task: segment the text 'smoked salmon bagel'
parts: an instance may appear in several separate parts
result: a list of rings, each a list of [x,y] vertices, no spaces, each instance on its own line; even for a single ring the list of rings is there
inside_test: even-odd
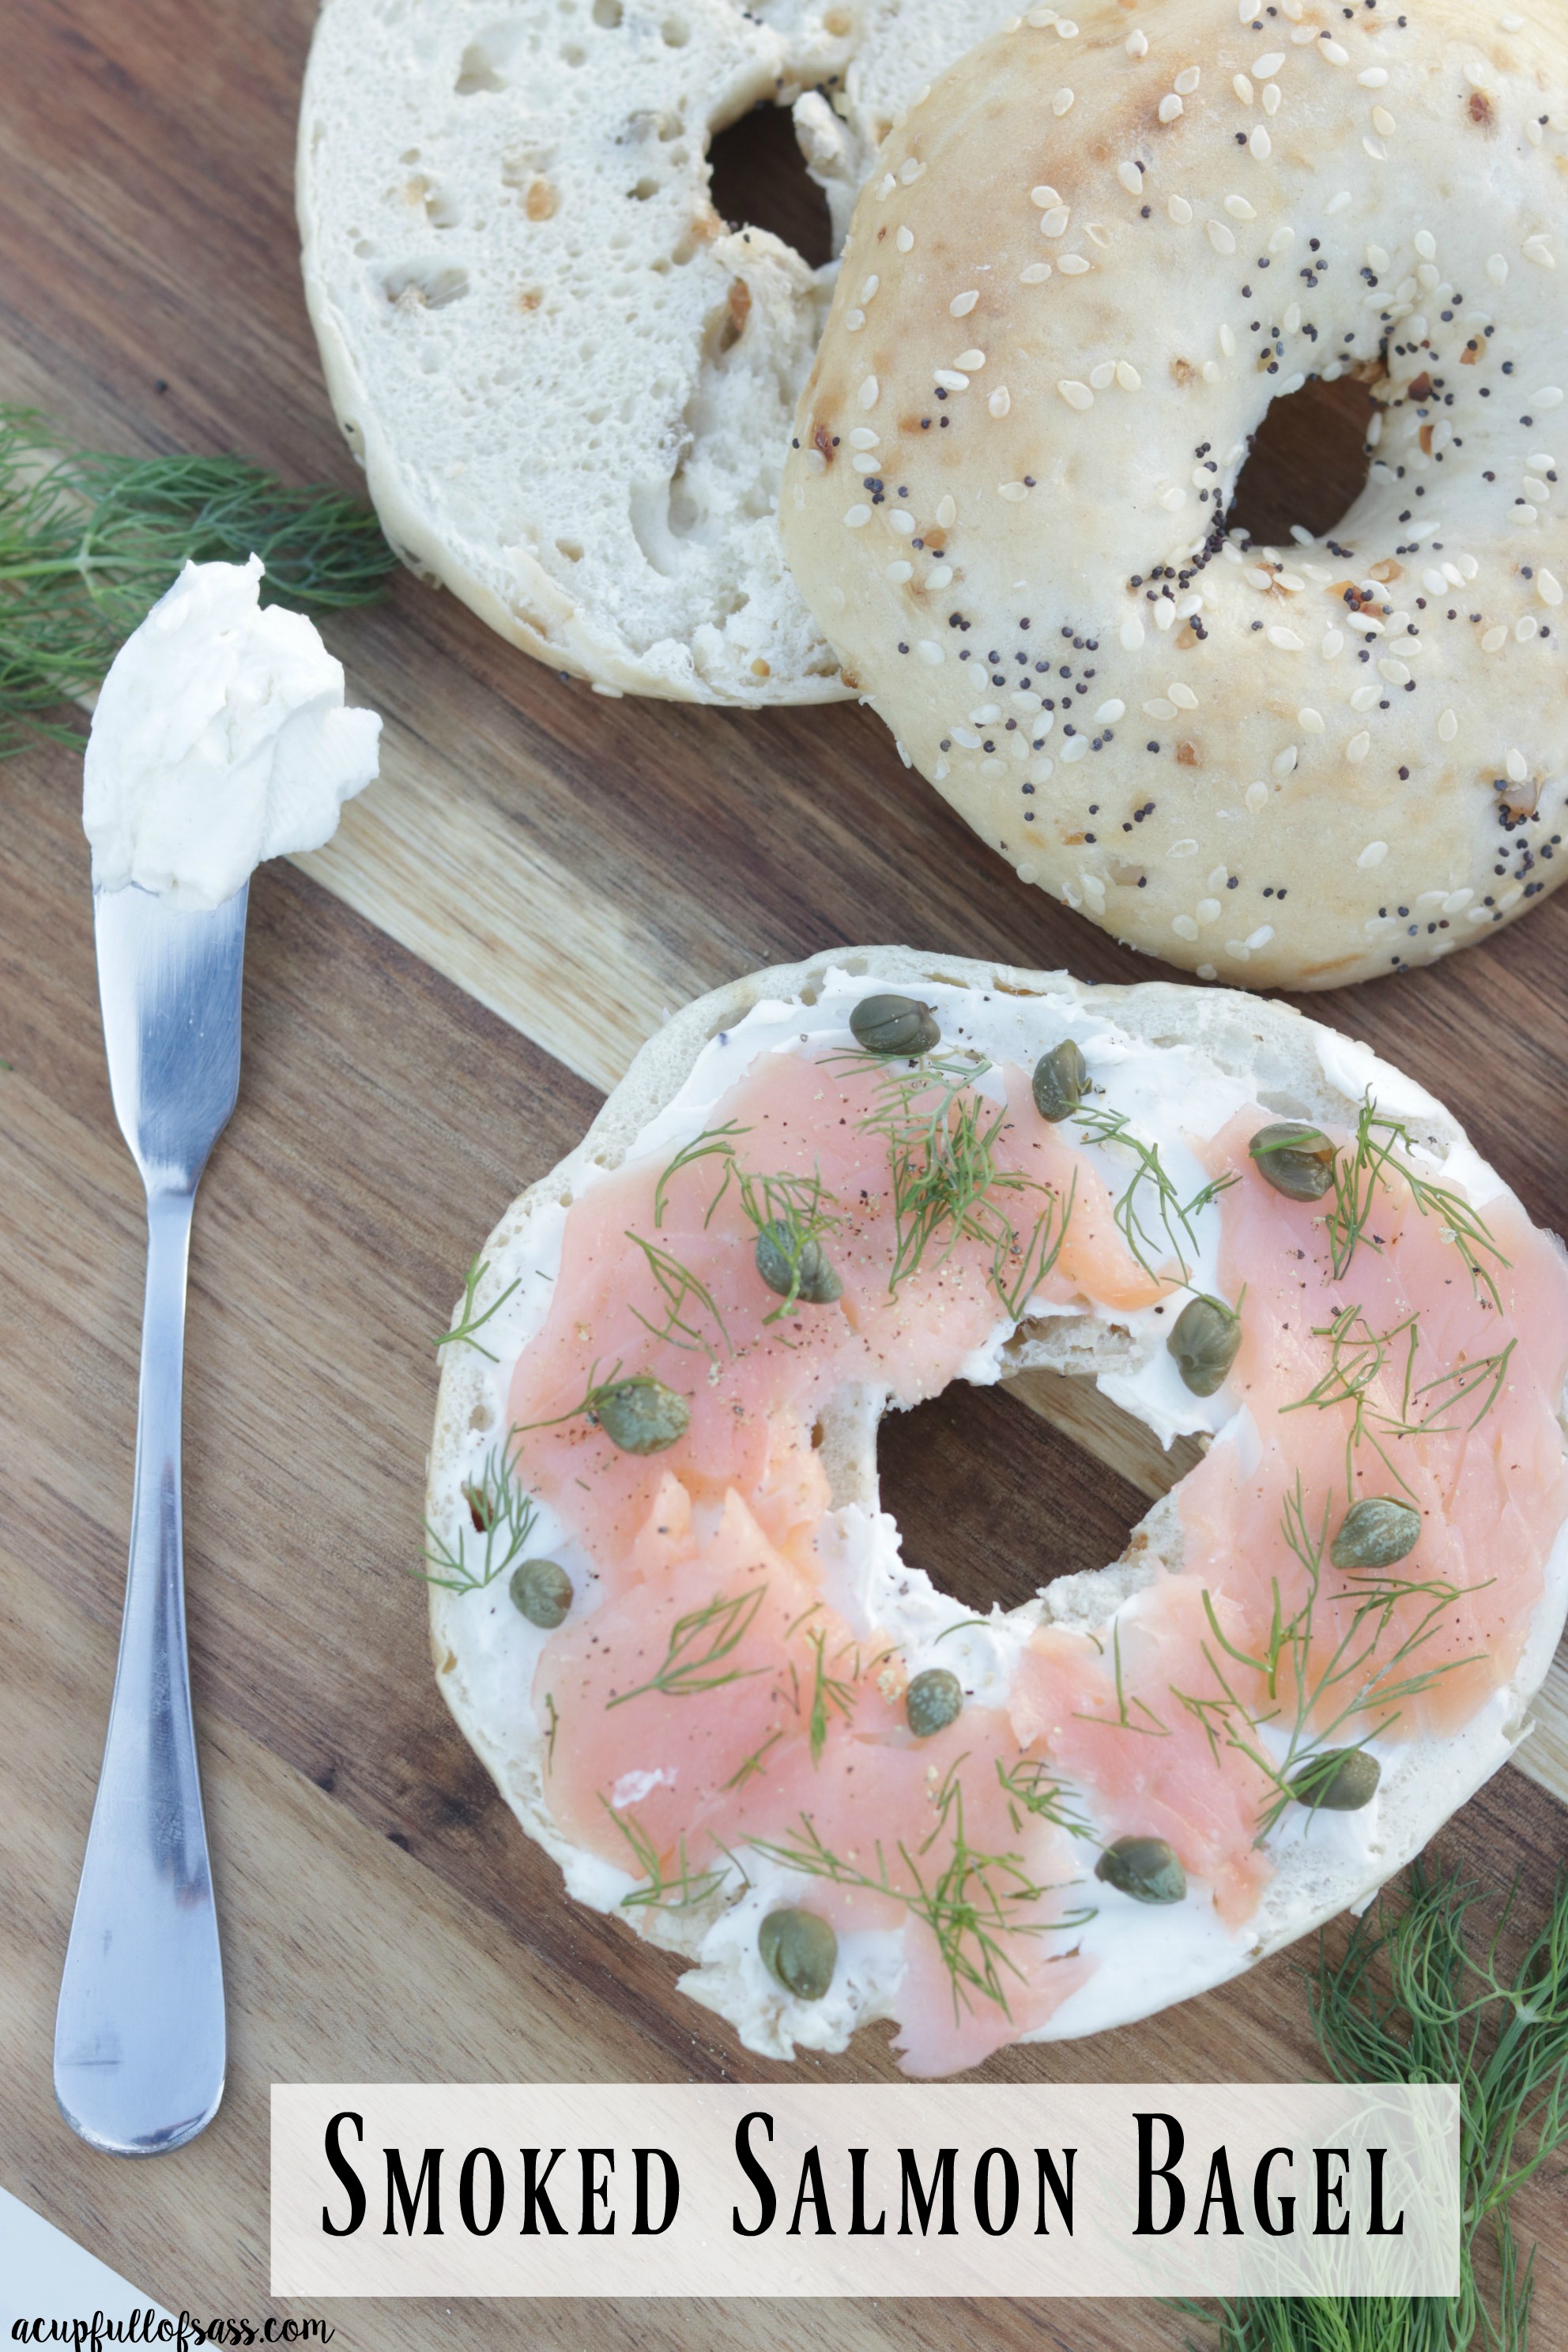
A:
[[[433,1653],[447,1701],[530,1834],[562,1864],[568,1891],[696,1962],[683,1984],[763,2053],[842,2047],[859,2023],[890,2016],[910,2072],[952,2074],[1007,2042],[1080,2035],[1133,2019],[1226,1979],[1367,1894],[1413,1855],[1522,1738],[1568,1600],[1568,1468],[1560,1414],[1568,1354],[1568,1264],[1431,1097],[1358,1045],[1273,1003],[1163,985],[1091,990],[1050,975],[876,948],[759,973],[689,1005],[645,1047],[577,1150],[510,1210],[481,1253],[445,1354],[428,1497]],[[936,1589],[879,1505],[875,1444],[880,1413],[1034,1363],[1085,1374],[1160,1434],[1207,1433],[1205,1459],[1145,1518],[1113,1567],[1049,1580],[1027,1606],[979,1617]]]
[[[1198,972],[1248,986],[1325,987],[1427,962],[1526,910],[1563,873],[1568,536],[1561,474],[1568,373],[1568,19],[1541,0],[1508,11],[1448,0],[1240,9],[1230,0],[1087,1],[1075,24],[1037,9],[955,63],[887,141],[858,205],[827,327],[799,410],[780,518],[787,553],[816,614],[909,758],[1023,874],[1126,940]],[[1356,371],[1378,404],[1366,488],[1325,539],[1250,549],[1224,521],[1248,446],[1275,398]]]

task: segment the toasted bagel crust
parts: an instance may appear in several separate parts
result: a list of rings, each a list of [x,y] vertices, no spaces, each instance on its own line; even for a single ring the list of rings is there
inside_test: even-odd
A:
[[[1484,19],[1464,0],[1415,0],[1404,14],[1304,5],[1267,16],[1225,0],[1164,0],[1130,18],[1112,0],[1089,0],[1070,37],[1043,9],[960,59],[889,140],[858,205],[825,338],[801,403],[780,517],[787,552],[814,612],[909,757],[1022,875],[1135,945],[1209,977],[1248,986],[1329,987],[1430,961],[1524,912],[1562,874],[1568,514],[1557,478],[1568,383],[1568,255],[1562,192],[1568,121],[1568,27],[1542,0]],[[1224,520],[1249,444],[1275,396],[1351,370],[1372,383],[1376,443],[1365,491],[1325,540],[1258,551],[1226,539]]]

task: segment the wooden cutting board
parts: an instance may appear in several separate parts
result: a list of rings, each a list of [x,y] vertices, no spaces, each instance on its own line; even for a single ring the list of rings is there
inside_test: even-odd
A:
[[[435,1377],[433,1348],[468,1257],[510,1195],[568,1149],[641,1038],[687,996],[746,969],[835,942],[881,939],[1131,981],[1154,970],[1016,880],[899,761],[872,718],[848,707],[755,716],[602,699],[511,653],[453,600],[400,578],[384,607],[328,626],[356,695],[386,714],[384,775],[323,856],[259,876],[251,898],[243,1098],[202,1192],[192,1273],[186,1507],[193,1663],[230,1985],[232,2081],[216,2123],[180,2155],[136,2167],[90,2155],[58,2122],[48,2084],[52,2016],[112,1671],[130,1493],[142,1204],[111,1118],[97,1018],[78,761],[48,749],[0,766],[0,2180],[172,2308],[253,2317],[286,2308],[267,2294],[267,2085],[275,2079],[779,2078],[674,1990],[675,1965],[561,1897],[557,1874],[517,1831],[445,1714],[429,1674],[415,1559]],[[250,10],[12,0],[0,6],[0,397],[34,400],[93,446],[247,450],[294,478],[354,479],[326,405],[298,286],[289,184],[293,116],[312,11],[300,0]],[[975,1602],[1032,1588],[1042,1556],[1062,1570],[1100,1564],[1179,1466],[1060,1382],[1013,1394],[958,1392],[889,1428],[885,1484],[913,1556]],[[1561,1223],[1568,1116],[1568,903],[1552,902],[1500,940],[1430,972],[1314,1003],[1450,1100],[1536,1215]],[[1184,2330],[1155,2305],[333,2305],[344,2347],[618,2343],[629,2322],[654,2346],[945,2345],[1173,2347]],[[986,2071],[1010,2079],[1289,2079],[1319,2072],[1296,1967],[1282,1956],[1231,1989],[1096,2042],[1002,2054]],[[1568,1715],[1556,1699],[1530,1750],[1452,1823],[1439,1849],[1492,1885],[1519,1872],[1529,1906],[1546,1900],[1568,1829]],[[725,141],[722,202],[814,231],[771,114]],[[1568,2200],[1544,2185],[1521,2216],[1542,2232],[1536,2342],[1568,2341]],[[1281,513],[1302,513],[1321,461],[1311,430],[1279,457]],[[828,2081],[890,2076],[885,2037],[802,2073]]]

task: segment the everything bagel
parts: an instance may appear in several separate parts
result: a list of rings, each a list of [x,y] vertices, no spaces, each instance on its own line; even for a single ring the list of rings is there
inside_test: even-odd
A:
[[[1367,1894],[1411,1856],[1522,1738],[1568,1602],[1568,1472],[1560,1412],[1568,1354],[1568,1265],[1429,1096],[1345,1038],[1272,1003],[1165,986],[1087,991],[1065,978],[878,949],[763,972],[690,1005],[645,1048],[577,1150],[508,1212],[475,1266],[444,1355],[428,1501],[432,1644],[442,1692],[527,1831],[562,1865],[569,1892],[697,1962],[683,1984],[764,2054],[843,2046],[859,2023],[892,2017],[909,2072],[952,2074],[1007,2042],[1077,2036],[1131,2020],[1222,1980]],[[1033,1363],[1085,1374],[1160,1434],[1206,1433],[1210,1449],[1106,1570],[1057,1579],[1026,1607],[976,1617],[905,1558],[876,1487],[877,1421],[961,1379],[987,1383]]]
[[[1427,962],[1526,911],[1563,874],[1565,525],[1559,478],[1568,357],[1568,257],[1563,234],[1568,26],[1542,0],[1510,12],[1440,0],[1236,8],[1233,0],[1089,1],[1074,23],[1039,8],[960,59],[892,131],[860,198],[787,469],[780,520],[794,572],[853,679],[918,766],[1020,873],[1125,940],[1198,972],[1250,986],[1331,986]],[[1373,454],[1364,491],[1326,538],[1252,549],[1225,523],[1239,471],[1272,400],[1353,371],[1372,387]]]

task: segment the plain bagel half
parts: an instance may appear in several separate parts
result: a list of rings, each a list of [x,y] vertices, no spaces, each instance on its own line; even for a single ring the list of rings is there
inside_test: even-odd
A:
[[[300,107],[296,184],[306,293],[333,405],[392,541],[517,646],[607,690],[752,706],[838,698],[838,666],[794,583],[779,545],[774,508],[795,403],[818,339],[832,279],[766,229],[721,220],[709,195],[710,136],[760,104],[791,105],[808,170],[828,195],[837,247],[878,142],[922,85],[1004,15],[998,0],[816,0],[752,10],[730,0],[503,0],[479,12],[459,0],[326,0],[315,31]]]
[[[910,2072],[954,2073],[1005,2042],[1097,2032],[1222,1981],[1367,1894],[1414,1854],[1522,1738],[1568,1602],[1568,1470],[1560,1406],[1568,1345],[1568,1268],[1437,1102],[1361,1046],[1273,1002],[1162,984],[1089,990],[1067,977],[878,947],[759,972],[688,1005],[644,1048],[576,1150],[508,1210],[480,1255],[444,1357],[427,1499],[432,1647],[441,1692],[527,1832],[563,1869],[567,1892],[696,1963],[682,1984],[764,2055],[843,2046],[860,2023],[892,2016]],[[1161,1434],[1208,1432],[1210,1449],[1105,1570],[1058,1578],[1024,1607],[975,1616],[904,1556],[877,1488],[876,1423],[955,1377],[986,1383],[1033,1363],[1084,1375]],[[865,1158],[905,1093],[979,1067],[985,1096],[953,1096],[949,1137],[989,1138],[994,1184],[970,1199],[965,1237],[889,1265],[888,1175]],[[1390,1137],[1428,1192],[1381,1191],[1376,1238],[1350,1250],[1331,1296],[1367,1321],[1306,1333],[1340,1250],[1309,1146],[1267,1183],[1247,1138],[1282,1118],[1323,1125],[1357,1154]],[[1338,1372],[1364,1374],[1360,1526],[1352,1545]],[[1239,1291],[1239,1342],[1191,1365],[1193,1327],[1221,1339]],[[1401,1409],[1394,1343],[1412,1346],[1425,1402]],[[930,1065],[864,1057],[865,1034],[931,1052]],[[790,1217],[810,1213],[792,1288],[778,1257]],[[1247,1680],[1273,1619],[1272,1696]],[[1139,1268],[1185,1259],[1178,1290]]]
[[[1136,12],[1089,0],[1071,26],[1040,8],[958,61],[889,139],[858,207],[827,329],[801,405],[781,516],[786,549],[814,611],[907,755],[1021,874],[1141,949],[1244,986],[1326,987],[1426,963],[1526,911],[1563,874],[1568,533],[1560,470],[1568,383],[1568,254],[1563,209],[1568,46],[1562,12],[1534,0],[1508,14],[1447,0],[1350,8],[1301,0],[1258,11],[1228,0],[1158,0]],[[1224,522],[1248,446],[1275,398],[1352,370],[1369,380],[1377,406],[1365,490],[1326,538],[1255,549]]]

